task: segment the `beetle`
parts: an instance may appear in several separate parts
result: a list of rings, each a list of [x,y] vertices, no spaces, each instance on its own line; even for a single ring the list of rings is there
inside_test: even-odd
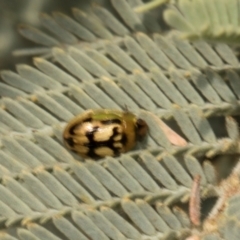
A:
[[[63,133],[63,137],[66,147],[85,158],[99,159],[108,156],[118,156],[122,153],[124,153],[134,148],[138,140],[142,140],[147,135],[148,127],[145,121],[137,117],[132,113],[128,111],[124,111],[107,109],[101,109],[97,110],[90,110],[78,115],[71,120],[70,121],[65,128]]]

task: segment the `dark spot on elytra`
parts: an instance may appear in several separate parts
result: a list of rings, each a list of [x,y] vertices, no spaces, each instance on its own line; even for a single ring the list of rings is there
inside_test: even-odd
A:
[[[114,147],[114,145],[113,145],[115,141],[113,139],[115,136],[119,134],[118,131],[118,127],[114,127],[113,130],[113,132],[109,140],[105,141],[94,141],[94,133],[97,132],[99,127],[94,127],[92,131],[86,133],[87,138],[88,136],[89,143],[83,145],[89,148],[89,152],[86,154],[90,157],[94,159],[102,158],[95,153],[95,149],[99,148],[100,147],[108,147],[113,150],[114,154],[114,156],[119,156],[121,148]],[[126,138],[124,136],[124,142]]]
[[[121,140],[118,141],[124,145],[126,145],[127,141],[128,141],[127,136],[124,132],[122,133],[121,134],[122,137]],[[111,139],[112,144],[112,146],[114,142],[113,138],[119,134],[118,129],[119,128],[115,127],[113,129],[113,134],[110,139]]]
[[[76,134],[74,132],[74,131],[77,125],[72,126],[69,130],[69,133],[72,135]]]
[[[114,157],[116,157],[120,156],[120,152],[121,154],[120,149],[121,148],[115,148],[113,149],[114,153]]]
[[[114,126],[112,135],[109,140],[111,140],[113,142],[114,141],[113,138],[118,135],[118,127],[115,127]]]
[[[97,143],[94,139],[94,133],[98,131],[99,127],[98,126],[94,126],[96,127],[93,127],[91,131],[87,131],[86,134],[87,139],[88,137],[89,142],[83,145],[91,148],[95,148],[97,146],[96,143]]]
[[[109,120],[101,120],[101,123],[105,125],[117,124],[121,124],[122,123],[121,120],[117,119],[111,119]]]
[[[96,126],[92,128],[92,130],[86,132],[86,136],[88,137],[89,141],[94,141],[93,136],[94,138],[94,133],[98,131],[99,127],[97,126]]]
[[[77,134],[74,132],[76,128],[80,128],[79,127],[81,124],[82,123],[74,125],[69,129],[69,133],[72,135],[73,135]]]
[[[90,158],[97,160],[101,158],[100,156],[95,153],[95,147],[93,148],[89,148],[89,150],[87,154]]]
[[[113,149],[114,155],[115,157],[120,155],[120,152],[121,148],[117,147],[116,147],[113,145],[115,141],[114,140],[113,138],[119,134],[118,131],[118,127],[114,127],[113,129],[113,133],[111,137],[108,142],[109,146],[111,146],[112,151]]]
[[[92,120],[92,118],[90,117],[85,119],[81,122],[91,122]]]
[[[64,139],[70,147],[74,147],[75,143],[74,144],[73,138],[66,138]]]
[[[121,142],[123,145],[126,145],[127,141],[128,141],[127,136],[125,133],[122,133],[122,137]]]
[[[92,118],[88,118],[82,121],[83,122],[79,124],[74,125],[69,129],[69,133],[72,135],[75,135],[75,131],[74,133],[75,129],[75,128],[79,127],[81,124],[85,122],[91,122],[92,120]]]

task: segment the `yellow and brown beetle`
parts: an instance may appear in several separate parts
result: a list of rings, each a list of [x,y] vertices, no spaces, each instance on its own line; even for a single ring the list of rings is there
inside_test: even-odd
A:
[[[68,148],[76,152],[83,157],[95,159],[101,158],[107,156],[117,156],[132,149],[136,144],[136,142],[146,136],[148,129],[148,127],[145,121],[137,118],[134,114],[128,111],[123,111],[102,109],[100,110],[90,110],[73,118],[67,125],[63,134],[63,138],[65,143]]]

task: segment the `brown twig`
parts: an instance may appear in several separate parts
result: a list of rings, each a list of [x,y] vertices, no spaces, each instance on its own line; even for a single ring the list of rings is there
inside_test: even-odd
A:
[[[198,226],[199,226],[201,222],[200,221],[201,214],[200,213],[200,183],[201,177],[200,175],[196,175],[194,178],[191,190],[190,200],[189,205],[189,211],[190,219],[193,225]]]

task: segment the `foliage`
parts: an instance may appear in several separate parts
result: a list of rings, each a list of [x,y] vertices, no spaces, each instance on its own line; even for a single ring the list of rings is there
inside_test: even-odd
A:
[[[1,71],[0,93],[1,97],[0,124],[1,141],[0,158],[0,220],[2,229],[0,239],[85,239],[201,239],[205,240],[238,239],[240,231],[239,220],[239,175],[240,171],[239,156],[239,129],[238,124],[240,88],[239,63],[236,52],[226,43],[212,45],[205,41],[191,42],[182,38],[180,33],[171,29],[166,31],[153,12],[137,13],[133,10],[142,5],[141,1],[112,0],[100,1],[81,10],[74,7],[72,17],[56,11],[52,15],[41,14],[40,19],[43,29],[25,25],[19,26],[19,32],[26,38],[36,43],[36,47],[29,47],[15,51],[15,55],[33,55],[33,65],[18,64],[15,71],[5,70]],[[71,118],[87,109],[106,108],[123,109],[127,107],[146,121],[149,126],[149,135],[146,143],[117,158],[108,157],[98,161],[87,160],[67,150],[62,143],[62,132],[65,125]],[[179,2],[180,11],[192,9],[196,3],[184,0]],[[179,14],[175,10],[166,10],[165,16],[169,23],[174,23],[170,18]],[[216,35],[210,33],[211,39],[215,39]],[[206,36],[200,31],[197,36]],[[189,36],[194,32],[188,31]]]

